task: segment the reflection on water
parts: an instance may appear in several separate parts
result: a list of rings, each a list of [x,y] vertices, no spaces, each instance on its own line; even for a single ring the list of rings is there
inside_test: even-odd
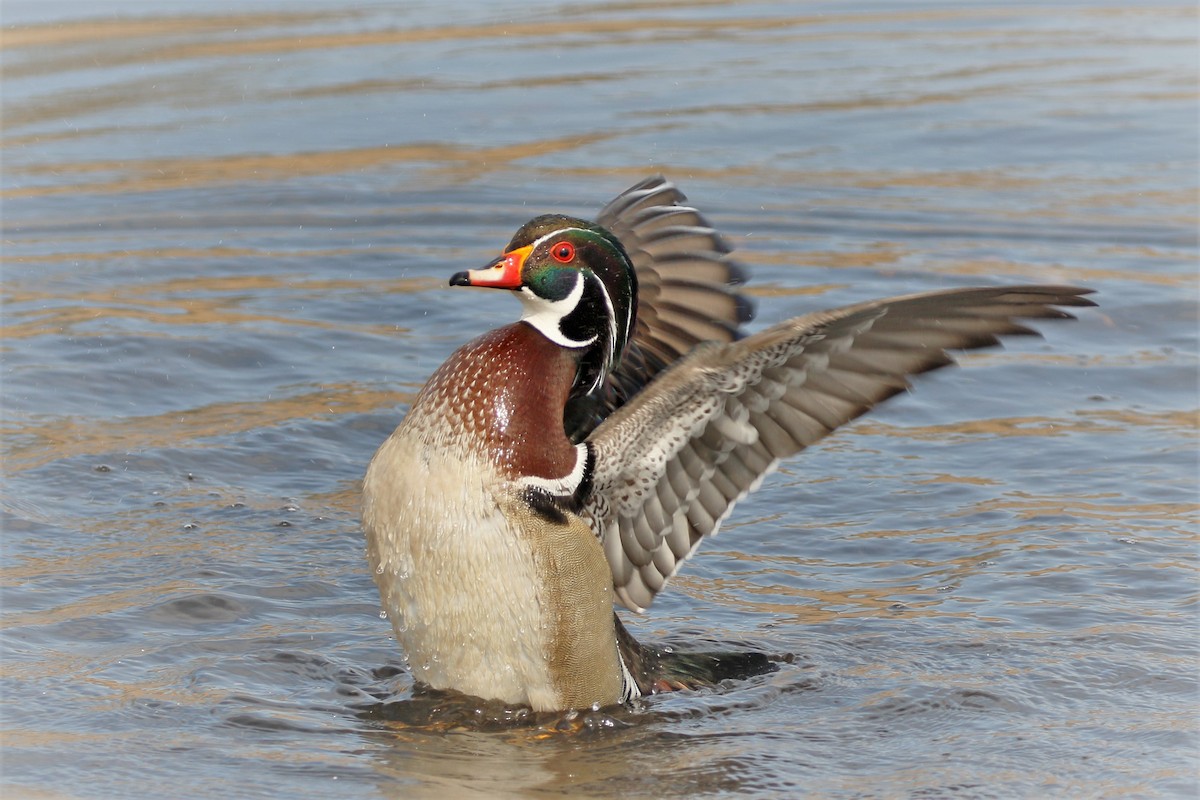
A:
[[[278,2],[253,13],[225,0],[209,4],[5,4],[2,39],[3,478],[0,584],[5,795],[69,797],[643,795],[1183,796],[1196,794],[1196,109],[1192,5],[862,6],[752,2],[460,4],[354,5]],[[524,219],[550,209],[589,215],[614,193],[654,171],[666,171],[727,235],[751,268],[761,325],[809,310],[909,291],[1012,280],[1092,285],[1102,308],[918,382],[914,391],[782,468],[630,628],[639,639],[695,647],[711,641],[797,656],[776,673],[708,691],[660,695],[630,707],[541,720],[415,694],[364,564],[357,489],[366,462],[430,373],[456,345],[517,315],[507,298],[446,289],[448,275],[492,257]]]

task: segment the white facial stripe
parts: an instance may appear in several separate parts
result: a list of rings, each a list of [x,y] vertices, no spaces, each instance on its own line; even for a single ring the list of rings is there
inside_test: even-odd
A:
[[[548,240],[559,236],[565,233],[573,231],[578,231],[582,233],[589,233],[588,231],[575,227],[569,227],[556,230],[537,239],[533,244],[534,251],[544,242]]]
[[[575,446],[576,454],[575,464],[570,473],[560,478],[545,478],[534,476],[524,476],[518,481],[522,486],[544,490],[554,496],[571,496],[576,492],[584,479],[588,460],[587,446],[585,442]]]
[[[573,311],[583,296],[584,284],[582,273],[576,273],[574,286],[570,294],[561,300],[552,301],[539,297],[527,287],[522,287],[517,294],[524,308],[522,319],[538,330],[551,341],[563,347],[570,348],[587,347],[596,341],[596,335],[585,341],[578,341],[567,338],[563,333],[560,326],[561,320]]]
[[[609,293],[603,281],[593,273],[591,276],[599,287],[607,310],[608,322],[609,358],[615,358],[616,340],[616,327],[615,310]],[[603,378],[605,373],[599,372],[592,386],[587,389],[588,394],[597,387]]]

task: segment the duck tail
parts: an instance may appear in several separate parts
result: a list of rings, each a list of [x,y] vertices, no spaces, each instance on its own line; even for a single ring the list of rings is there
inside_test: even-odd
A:
[[[642,695],[685,689],[696,689],[710,687],[726,680],[743,680],[751,677],[776,671],[779,663],[790,663],[793,659],[792,654],[776,655],[759,652],[677,652],[667,647],[657,647],[638,643],[622,624],[617,616],[615,622],[619,653]]]

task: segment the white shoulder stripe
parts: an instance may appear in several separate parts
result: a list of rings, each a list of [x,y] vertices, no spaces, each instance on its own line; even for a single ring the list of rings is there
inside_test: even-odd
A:
[[[588,465],[588,446],[585,442],[575,446],[576,456],[575,464],[570,473],[560,478],[546,478],[535,476],[525,476],[516,481],[523,487],[543,490],[554,496],[573,496],[585,479]]]

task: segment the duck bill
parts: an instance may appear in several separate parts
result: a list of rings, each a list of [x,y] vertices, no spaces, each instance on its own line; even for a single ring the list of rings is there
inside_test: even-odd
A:
[[[516,289],[522,285],[521,273],[525,261],[533,249],[532,245],[507,252],[494,262],[483,269],[458,272],[449,279],[450,286],[478,286],[495,288]]]

